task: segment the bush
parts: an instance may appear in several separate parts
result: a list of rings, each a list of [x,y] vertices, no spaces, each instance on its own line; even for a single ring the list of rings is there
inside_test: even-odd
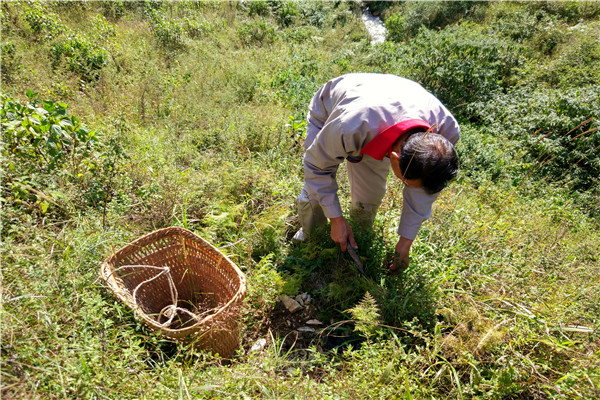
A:
[[[20,64],[20,58],[17,54],[16,47],[12,42],[8,42],[1,45],[1,52],[0,61],[1,65],[2,77],[5,82],[12,82]]]
[[[564,1],[560,2],[548,1],[541,1],[537,2],[527,2],[527,8],[538,15],[545,13],[551,15],[559,17],[559,18],[568,22],[575,22],[584,19],[594,19],[600,15],[600,4],[594,1]]]
[[[252,1],[241,1],[238,3],[240,8],[244,10],[247,14],[251,16],[256,15],[262,16],[262,17],[270,15],[271,10],[267,1],[263,0],[256,0]]]
[[[2,177],[3,206],[8,215],[18,215],[21,208],[34,215],[47,216],[53,211],[62,219],[72,206],[89,206],[104,211],[115,194],[116,177],[119,173],[121,160],[128,157],[117,139],[105,139],[95,131],[90,129],[75,116],[68,116],[67,105],[48,100],[40,101],[35,93],[28,91],[27,96],[30,102],[23,104],[7,95],[2,95],[1,117],[3,146],[2,157],[7,166],[6,170]],[[69,187],[76,187],[77,191],[74,198],[68,198]]]
[[[409,31],[408,24],[406,20],[406,16],[402,13],[396,13],[388,17],[385,21],[385,25],[387,32],[387,40],[395,42],[401,42],[407,39],[411,36]]]
[[[186,46],[186,32],[184,28],[184,24],[178,20],[173,20],[165,16],[161,10],[147,7],[145,11],[149,19],[152,31],[159,44],[164,47],[177,50]]]
[[[113,1],[99,2],[102,11],[102,15],[107,18],[113,20],[117,20],[124,16],[126,11],[125,9],[124,2],[119,0],[111,0]]]
[[[303,24],[321,28],[325,26],[331,13],[331,9],[326,7],[328,7],[327,2],[314,2],[305,2],[299,3],[300,9],[300,14],[301,20]]]
[[[398,59],[398,71],[400,75],[404,74],[420,83],[430,90],[448,106],[452,108],[462,104],[488,98],[495,93],[505,90],[517,77],[512,75],[523,63],[522,48],[511,42],[484,34],[479,26],[465,23],[459,26],[451,26],[439,32],[435,32],[423,28],[410,44],[398,48],[401,53]],[[462,109],[457,109],[459,115]]]
[[[473,116],[479,118],[482,125],[487,127],[492,135],[503,136],[520,141],[528,154],[527,159],[541,176],[548,176],[556,182],[568,182],[571,188],[583,191],[591,188],[600,173],[600,153],[597,151],[600,145],[600,85],[583,88],[561,89],[549,89],[519,88],[507,94],[499,94],[487,101],[476,102],[468,107]]]
[[[293,65],[277,73],[274,77],[271,83],[271,87],[275,89],[277,95],[289,105],[295,115],[304,114],[307,106],[310,100],[319,87],[319,85],[316,80],[316,75],[319,70],[319,64],[307,55],[297,54],[293,54]]]
[[[386,18],[385,23],[387,29],[389,33],[388,40],[399,42],[408,40],[418,34],[421,28],[426,28],[434,30],[439,30],[460,21],[468,15],[473,14],[478,8],[487,6],[483,3],[468,1],[444,1],[442,2],[406,2],[402,4],[400,10]],[[381,2],[367,2],[370,3],[383,3]]]
[[[266,45],[274,43],[276,40],[277,36],[275,28],[262,20],[258,20],[260,21],[244,22],[237,30],[238,36],[244,45],[248,46],[255,45]]]
[[[97,79],[98,73],[108,62],[108,54],[106,50],[86,38],[75,35],[69,35],[63,40],[56,42],[51,48],[51,56],[53,68],[57,68],[64,60],[67,69],[80,75],[84,80],[91,81]]]
[[[518,150],[518,141],[512,140],[505,135],[499,135],[498,132],[490,133],[487,129],[478,127],[470,124],[462,124],[460,143],[457,149],[461,163],[461,177],[466,176],[470,178],[476,185],[484,184],[490,181],[496,183],[503,179],[517,178],[521,178],[526,171],[522,170],[518,171],[518,165],[514,165],[517,161],[514,156]]]
[[[45,213],[50,203],[49,196],[42,193],[48,185],[50,175],[62,175],[68,170],[75,176],[89,167],[93,152],[98,143],[98,135],[83,124],[76,117],[67,115],[65,104],[48,101],[39,102],[36,93],[28,91],[29,104],[22,104],[3,93],[1,115],[3,147],[2,156],[7,166],[2,181],[4,203],[23,204],[30,208],[40,207],[38,211]]]
[[[281,26],[286,27],[292,25],[298,17],[300,13],[300,9],[295,1],[282,1],[280,2],[276,2],[274,8],[274,13],[276,16],[278,22]]]
[[[499,10],[497,15],[489,22],[488,29],[494,34],[502,36],[521,43],[532,38],[543,24],[534,14],[525,11],[517,12],[511,8],[506,10]]]
[[[47,100],[40,103],[35,92],[27,91],[30,103],[24,105],[6,95],[2,95],[2,119],[4,150],[6,158],[17,162],[21,168],[30,171],[49,173],[67,163],[73,163],[77,159],[81,159],[89,157],[91,149],[98,140],[96,133],[83,125],[76,117],[67,115],[65,104],[52,102]]]
[[[33,3],[33,5],[26,8],[25,15],[25,19],[29,25],[37,39],[46,41],[54,38],[65,32],[66,32],[66,27],[61,23],[59,18],[55,14],[50,13],[39,5],[39,3]]]
[[[116,26],[108,21],[101,15],[97,15],[93,22],[94,31],[93,33],[95,41],[98,42],[109,43],[113,41],[117,36]]]
[[[213,32],[214,30],[214,25],[207,20],[205,18],[201,17],[194,19],[186,17],[183,21],[183,24],[185,31],[189,37],[193,39],[197,39]]]
[[[577,40],[567,42],[556,50],[557,56],[546,64],[541,66],[536,63],[531,68],[531,77],[536,81],[554,88],[583,87],[600,84],[600,51],[600,44],[596,38],[598,29],[595,30],[585,26],[580,26],[581,31],[576,34]]]

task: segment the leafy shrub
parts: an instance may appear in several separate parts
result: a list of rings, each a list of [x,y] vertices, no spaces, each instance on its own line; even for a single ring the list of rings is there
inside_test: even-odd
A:
[[[70,208],[90,206],[104,212],[105,221],[107,205],[116,193],[116,179],[121,170],[120,163],[127,155],[117,139],[105,139],[95,131],[90,129],[76,117],[67,115],[67,105],[47,100],[41,101],[37,99],[37,93],[27,91],[29,103],[23,104],[7,95],[2,95],[1,117],[3,146],[2,157],[7,166],[6,170],[2,177],[3,204],[9,216],[19,215],[18,209],[25,208],[30,214],[47,216],[51,213],[64,220]],[[68,187],[77,187],[77,191],[73,198],[68,197]]]
[[[279,24],[285,27],[292,25],[296,19],[300,15],[300,11],[296,1],[282,1],[280,2],[274,2],[274,10],[273,10]]]
[[[38,204],[42,212],[46,212],[49,205],[48,197],[41,192],[48,185],[47,176],[67,167],[76,175],[88,166],[98,142],[98,134],[88,128],[75,117],[67,115],[65,104],[48,101],[39,102],[36,92],[27,91],[29,103],[23,104],[6,95],[2,95],[1,123],[3,144],[2,155],[7,167],[3,176],[2,183],[5,201],[31,205]]]
[[[511,8],[498,10],[497,13],[487,26],[488,29],[495,34],[518,42],[522,42],[526,40],[531,39],[534,35],[545,23],[533,14],[524,10],[517,12]]]
[[[302,43],[308,41],[312,37],[318,35],[318,30],[314,27],[310,26],[306,27],[304,26],[302,27],[294,27],[288,28],[283,32],[282,37],[284,40],[295,43]]]
[[[516,4],[502,4],[496,3],[491,9],[487,28],[492,34],[502,36],[521,43],[527,43],[532,51],[539,52],[543,55],[552,55],[559,45],[569,40],[573,29],[577,30],[587,24],[580,18],[567,17],[568,12],[563,13],[559,11],[570,9],[566,1],[557,7],[552,6],[548,7],[542,4],[550,2],[536,2],[536,4],[527,3],[524,7]],[[577,20],[579,24],[571,28],[566,28]],[[588,12],[580,14],[578,10],[575,15],[584,15]],[[600,11],[600,7],[595,6],[596,10]]]
[[[254,1],[241,1],[238,3],[240,8],[246,11],[248,15],[253,16],[251,15],[268,16],[271,12],[268,1],[262,0],[256,0]]]
[[[242,43],[248,46],[259,44],[260,45],[266,45],[274,43],[276,40],[277,36],[275,28],[262,20],[257,21],[246,22],[237,28],[237,33]]]
[[[20,65],[20,58],[17,54],[16,47],[12,42],[8,42],[1,45],[1,53],[0,60],[2,73],[2,77],[5,82],[11,82]]]
[[[400,69],[399,64],[404,54],[405,50],[400,47],[403,46],[390,41],[386,41],[373,47],[365,59],[366,64],[369,66],[371,72],[384,73],[396,73],[400,75],[406,75],[406,71]]]
[[[183,19],[183,24],[185,31],[190,38],[195,39],[199,38],[207,34],[214,32],[214,24],[210,23],[209,21],[202,17],[197,18],[193,19],[187,17]]]
[[[288,104],[295,114],[304,114],[306,106],[319,87],[316,81],[315,76],[318,70],[318,64],[313,60],[301,55],[294,55],[293,58],[294,63],[292,67],[281,71],[272,79],[271,86],[275,89],[278,96]]]
[[[538,2],[530,2],[526,3],[526,7],[532,12],[536,13],[536,15],[540,15],[544,13],[558,17],[568,22],[575,22],[584,19],[593,19],[600,15],[600,4],[593,1],[566,1],[562,2],[544,1]]]
[[[55,14],[50,13],[37,3],[33,3],[29,8],[28,6],[25,12],[25,19],[37,38],[43,40],[50,40],[58,36],[66,31],[66,27],[61,23],[59,18]]]
[[[107,18],[113,20],[117,20],[124,16],[126,11],[123,1],[117,0],[111,0],[113,1],[101,2],[99,4],[102,11],[102,15]]]
[[[101,15],[97,15],[93,21],[94,33],[94,40],[106,43],[111,42],[117,35],[116,26],[113,24],[107,21],[105,17]]]
[[[102,69],[108,62],[108,54],[106,50],[95,43],[86,38],[75,35],[69,35],[63,40],[56,42],[51,48],[51,56],[53,69],[57,67],[64,61],[67,69],[80,75],[84,79],[88,81],[95,80],[98,76],[98,71]]]
[[[147,7],[145,11],[149,19],[152,31],[159,44],[164,47],[174,49],[180,49],[186,46],[186,32],[184,28],[184,24],[178,20],[171,19],[164,15],[160,9],[155,9]]]
[[[561,27],[553,20],[552,20],[537,31],[531,40],[532,48],[538,51],[544,55],[552,55],[559,44],[563,43],[564,37]]]
[[[456,23],[472,13],[479,7],[483,7],[486,5],[477,2],[469,1],[451,1],[449,2],[406,2],[402,4],[400,10],[391,15],[385,19],[385,24],[389,34],[388,40],[399,42],[408,40],[418,34],[421,28],[425,28],[439,30],[449,25]],[[370,3],[387,3],[385,2],[367,2]]]
[[[515,171],[521,164],[515,166],[515,161],[514,156],[518,150],[518,146],[519,142],[509,138],[505,135],[499,135],[498,132],[490,133],[487,128],[465,123],[461,125],[461,136],[460,143],[457,149],[461,163],[461,174],[470,177],[473,182],[478,185],[491,181],[496,182],[503,178],[521,178],[526,171]]]
[[[465,103],[487,98],[491,95],[508,87],[515,78],[512,73],[523,64],[522,48],[512,42],[492,37],[481,32],[481,26],[466,23],[459,26],[452,26],[438,32],[422,29],[409,45],[399,47],[398,68],[400,74],[406,74],[429,89],[451,108]]]
[[[538,82],[543,83],[555,88],[580,87],[600,84],[600,68],[598,68],[600,61],[600,44],[596,38],[598,31],[582,25],[580,32],[577,32],[575,41],[570,40],[555,51],[556,57],[546,64],[540,66],[536,63],[531,68],[531,78]]]
[[[387,32],[387,40],[395,42],[401,42],[405,40],[411,36],[409,32],[408,24],[406,20],[406,16],[402,13],[396,13],[388,17],[385,21],[385,25]]]
[[[300,8],[300,19],[304,25],[308,25],[320,28],[324,27],[332,14],[332,10],[328,6],[327,2],[318,2],[309,1],[305,2],[301,2],[298,4]]]
[[[525,88],[517,89],[507,94],[499,94],[488,101],[476,102],[468,107],[473,116],[479,118],[482,125],[486,126],[491,134],[510,138],[521,142],[528,153],[529,160],[540,175],[549,176],[555,181],[568,181],[573,189],[586,190],[592,187],[600,173],[600,133],[598,129],[600,125],[600,86],[595,85],[584,88],[561,89]]]
[[[6,95],[2,95],[2,119],[4,152],[19,161],[20,166],[33,171],[49,173],[67,163],[73,163],[75,159],[88,158],[91,149],[98,140],[96,133],[85,126],[74,116],[69,117],[66,112],[67,105],[60,103],[55,103],[51,101],[44,101],[40,104],[36,93],[30,91],[26,92],[31,103],[24,105]]]

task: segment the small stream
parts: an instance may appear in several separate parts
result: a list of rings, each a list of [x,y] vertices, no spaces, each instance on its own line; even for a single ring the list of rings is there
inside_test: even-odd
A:
[[[374,45],[381,43],[385,41],[387,35],[387,31],[384,24],[380,18],[374,15],[370,12],[368,8],[364,8],[362,15],[362,20],[368,33],[371,39],[371,44]]]

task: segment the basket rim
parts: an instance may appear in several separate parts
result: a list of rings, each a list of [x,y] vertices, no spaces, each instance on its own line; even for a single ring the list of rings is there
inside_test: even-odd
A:
[[[135,314],[139,316],[147,323],[154,328],[160,330],[166,334],[175,334],[179,335],[197,331],[212,320],[222,315],[230,308],[244,299],[246,294],[247,286],[246,277],[237,265],[233,262],[213,245],[195,233],[187,229],[180,227],[167,227],[151,232],[136,239],[126,244],[119,249],[108,256],[102,263],[100,267],[100,275],[120,301],[132,309]],[[163,327],[150,317],[131,301],[130,297],[124,294],[118,281],[122,281],[114,272],[111,262],[116,255],[130,246],[145,240],[150,237],[159,235],[168,231],[174,234],[180,234],[191,236],[213,251],[222,256],[229,266],[233,268],[240,282],[239,288],[229,301],[223,305],[213,314],[207,316],[190,326],[178,329],[174,329],[167,327]]]

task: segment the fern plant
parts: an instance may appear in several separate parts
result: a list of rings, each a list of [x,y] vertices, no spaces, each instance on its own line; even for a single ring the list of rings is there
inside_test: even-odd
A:
[[[367,291],[363,297],[356,306],[345,311],[350,313],[355,321],[355,330],[363,334],[368,339],[377,334],[379,330],[379,325],[381,321],[381,317],[379,307],[374,297]]]

